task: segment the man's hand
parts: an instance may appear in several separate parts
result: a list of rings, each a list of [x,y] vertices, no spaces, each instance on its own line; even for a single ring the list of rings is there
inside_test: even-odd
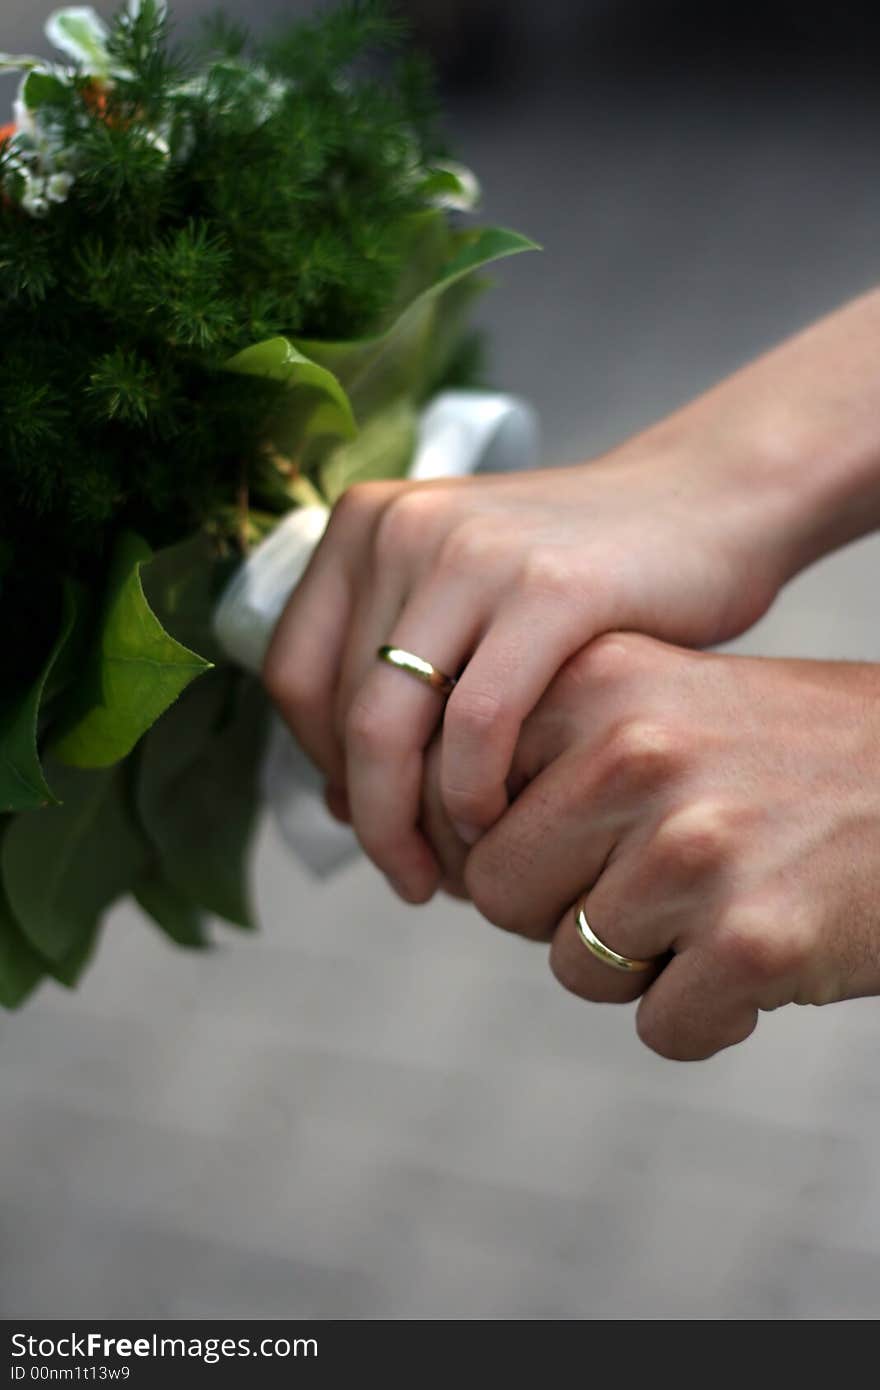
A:
[[[463,877],[468,894],[489,922],[526,937],[551,942],[550,963],[561,984],[584,999],[625,1003],[642,994],[636,1024],[644,1043],[666,1057],[696,1061],[748,1037],[760,1012],[791,1003],[818,1004],[880,992],[880,666],[735,658],[687,652],[627,634],[601,637],[566,665],[525,726],[513,764],[510,810],[468,855]],[[589,923],[602,942],[625,956],[657,959],[650,973],[623,975],[590,955],[575,929],[575,913],[582,900]],[[444,820],[437,782],[428,794],[423,820],[442,854],[449,880],[460,880],[465,852]]]

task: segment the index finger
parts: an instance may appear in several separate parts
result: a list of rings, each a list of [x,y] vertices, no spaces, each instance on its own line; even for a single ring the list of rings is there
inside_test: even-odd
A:
[[[363,570],[373,531],[390,488],[382,484],[351,488],[338,502],[331,515],[325,534],[314,553],[307,569],[284,609],[270,644],[263,669],[263,681],[280,714],[308,756],[334,785],[344,785],[345,754],[333,720],[333,695],[338,682],[347,633],[353,613],[356,575]]]

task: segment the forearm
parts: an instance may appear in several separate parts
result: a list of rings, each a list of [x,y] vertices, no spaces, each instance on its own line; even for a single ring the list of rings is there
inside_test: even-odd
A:
[[[680,454],[684,440],[696,474],[695,491],[707,485],[741,525],[765,529],[769,544],[777,547],[782,582],[822,555],[880,527],[880,290],[875,290],[844,306],[759,358],[633,441],[623,453]]]

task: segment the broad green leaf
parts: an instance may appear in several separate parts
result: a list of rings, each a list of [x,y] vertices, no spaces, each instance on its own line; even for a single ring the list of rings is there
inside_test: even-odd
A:
[[[40,712],[41,728],[46,714],[51,721],[57,707],[52,704],[77,681],[81,672],[93,636],[94,607],[91,595],[84,585],[76,581],[66,580],[64,588],[65,599],[73,608],[73,624],[70,632],[49,672],[44,689]]]
[[[83,936],[69,952],[58,961],[48,961],[46,967],[53,978],[71,990],[76,986],[95,953],[103,921],[99,917],[90,932]]]
[[[537,248],[537,244],[513,231],[489,228],[454,233],[450,240],[449,255],[434,281],[414,298],[390,327],[376,337],[350,342],[297,341],[298,348],[314,361],[331,371],[345,389],[354,409],[361,418],[367,418],[401,396],[407,395],[418,399],[430,375],[428,368],[437,304],[447,292],[485,266],[502,258]]]
[[[446,267],[442,281],[435,287],[435,292],[441,292],[450,285],[488,264],[513,255],[541,249],[537,243],[519,233],[504,228],[485,228],[469,230],[459,233],[456,239],[456,254]]]
[[[357,439],[336,449],[323,464],[320,475],[322,492],[328,503],[333,505],[347,488],[356,483],[380,479],[402,478],[406,476],[416,447],[418,429],[417,414],[410,402],[402,399],[366,424]]]
[[[247,889],[247,857],[259,804],[259,770],[265,738],[265,698],[257,681],[230,670],[217,670],[190,690],[149,733],[142,745],[136,799],[140,821],[157,854],[163,878],[189,901],[237,925],[249,927],[252,921]]]
[[[132,819],[126,801],[123,777],[119,770],[82,771],[50,763],[52,782],[63,803],[36,813],[14,817],[2,842],[2,878],[13,915],[28,942],[59,969],[73,972],[89,952],[103,912],[130,888],[149,860],[149,848]]]
[[[69,696],[69,707],[53,750],[64,763],[85,768],[108,767],[125,757],[148,729],[179,696],[189,683],[208,669],[211,664],[173,639],[164,629],[146,600],[139,571],[152,554],[145,541],[131,533],[123,533],[119,538],[108,578],[105,605],[98,626],[99,630],[87,658],[82,675]]]
[[[0,1007],[14,1009],[20,1006],[31,993],[47,972],[46,964],[24,937],[14,918],[0,882]]]
[[[93,7],[68,7],[54,12],[45,22],[45,34],[52,43],[81,65],[86,74],[102,77],[108,76],[110,72],[110,60],[107,50],[108,29]]]
[[[134,889],[134,897],[143,910],[176,945],[189,949],[204,949],[209,946],[203,914],[193,902],[166,880],[158,865],[154,863],[137,882]]]
[[[167,633],[185,647],[212,663],[226,660],[213,633],[214,609],[222,591],[240,561],[238,556],[224,557],[209,534],[202,532],[183,542],[156,552],[142,567],[141,578],[147,602]]]
[[[455,233],[446,215],[441,210],[431,209],[414,214],[407,218],[402,229],[402,239],[399,251],[402,268],[399,280],[392,300],[376,335],[381,336],[390,329],[419,296],[436,284],[453,253]]]
[[[5,710],[0,711],[0,812],[15,812],[35,809],[55,801],[42,770],[38,749],[38,734],[40,710],[52,675],[73,631],[77,612],[76,590],[69,584],[63,592],[60,629],[55,643],[43,669],[26,696]]]
[[[490,282],[485,276],[473,275],[459,281],[448,289],[437,302],[433,322],[433,329],[424,359],[424,383],[423,398],[427,399],[443,387],[448,373],[462,345],[472,330],[472,318],[475,301],[489,288]]]
[[[56,76],[46,71],[32,70],[21,84],[20,94],[28,111],[35,111],[45,105],[57,104],[66,100],[71,90]]]
[[[357,424],[347,395],[332,372],[312,361],[285,338],[278,337],[255,345],[239,353],[227,363],[227,370],[237,373],[257,376],[283,383],[296,393],[292,407],[284,412],[281,422],[286,432],[295,437],[295,442],[324,435],[352,438],[357,432]]]

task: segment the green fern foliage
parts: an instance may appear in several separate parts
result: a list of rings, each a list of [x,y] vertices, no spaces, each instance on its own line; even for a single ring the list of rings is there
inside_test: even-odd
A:
[[[73,64],[0,55],[0,68],[22,72],[13,127],[0,130],[0,1006],[16,1006],[45,975],[73,984],[91,954],[105,907],[129,890],[176,944],[199,945],[206,911],[248,924],[244,864],[256,808],[264,710],[259,686],[216,652],[209,620],[219,589],[239,556],[307,493],[333,500],[353,478],[408,467],[419,406],[446,383],[468,384],[479,360],[466,317],[482,265],[532,245],[513,233],[462,228],[457,215],[472,201],[475,180],[445,159],[429,72],[408,50],[405,27],[383,0],[348,0],[260,46],[227,20],[212,21],[200,48],[178,46],[165,0],[126,0],[108,25],[82,6],[51,15],[45,32]]]

